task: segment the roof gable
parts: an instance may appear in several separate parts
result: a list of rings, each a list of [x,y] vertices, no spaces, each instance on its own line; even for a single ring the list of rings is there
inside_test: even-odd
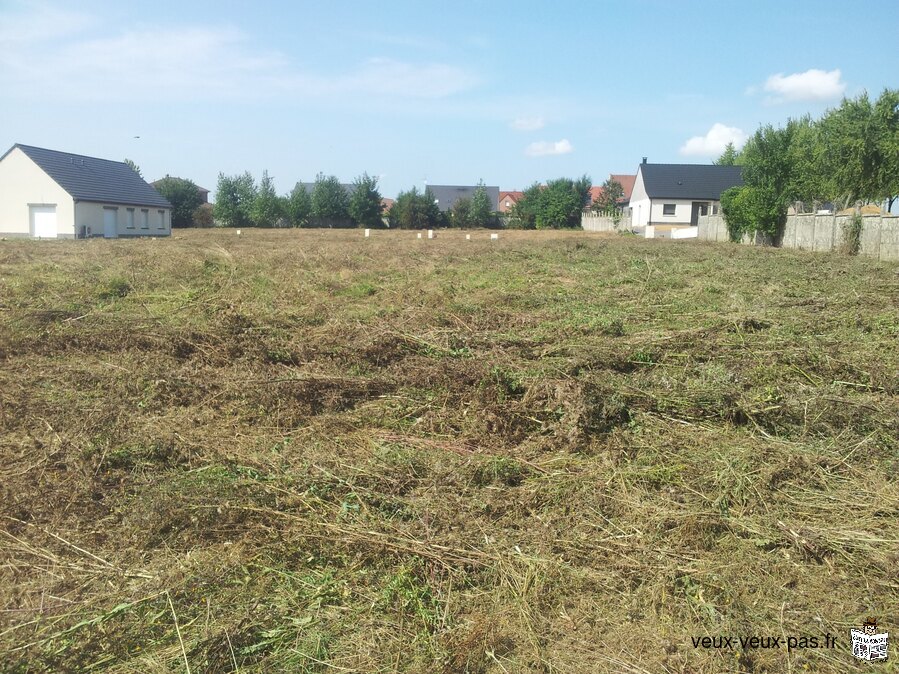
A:
[[[118,162],[19,144],[12,147],[17,147],[54,181],[76,200],[117,204],[171,208],[171,204],[124,162]]]
[[[622,186],[625,201],[629,201],[632,193],[636,178],[636,175],[624,174],[610,174],[610,180],[617,182]]]
[[[743,185],[741,166],[730,166],[687,164],[651,164],[645,163],[640,165],[639,171],[642,175],[645,190],[649,198],[698,199],[719,200],[722,192],[732,187]]]
[[[501,191],[499,194],[499,200],[501,201],[506,199],[510,199],[514,201],[520,200],[523,196],[523,192],[519,191]]]

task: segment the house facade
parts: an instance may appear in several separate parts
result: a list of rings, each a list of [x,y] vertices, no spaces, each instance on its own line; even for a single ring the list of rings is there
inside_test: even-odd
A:
[[[498,210],[501,213],[509,213],[523,196],[523,192],[519,191],[499,191]]]
[[[691,164],[650,164],[644,159],[637,172],[630,200],[632,227],[637,228],[651,227],[659,233],[681,228],[696,227],[700,215],[714,215],[719,212],[721,193],[732,187],[742,185],[742,169],[738,166],[701,165]]]
[[[17,144],[0,157],[0,235],[46,239],[99,237],[166,236],[171,235],[171,204],[125,163]]]

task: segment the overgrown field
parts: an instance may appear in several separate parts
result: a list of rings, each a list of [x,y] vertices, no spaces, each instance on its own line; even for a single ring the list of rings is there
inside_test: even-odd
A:
[[[849,654],[849,630],[871,615],[899,638],[899,266],[865,259],[718,244],[654,241],[579,233],[503,233],[498,242],[450,231],[429,242],[409,232],[267,231],[179,231],[171,240],[0,242],[0,671],[7,672],[566,672],[873,672]],[[737,637],[783,638],[781,647],[741,649]],[[695,648],[691,638],[733,636],[731,649]],[[786,649],[788,637],[816,637],[820,647]],[[899,672],[898,642],[877,672]],[[823,648],[825,634],[837,636],[836,648]]]

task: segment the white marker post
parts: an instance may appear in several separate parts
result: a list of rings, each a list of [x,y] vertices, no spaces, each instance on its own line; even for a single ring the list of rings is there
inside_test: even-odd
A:
[[[239,229],[237,230],[236,231],[236,235],[239,236],[241,235],[241,230]]]
[[[422,239],[422,233],[421,232],[417,233],[417,239]]]
[[[491,240],[498,240],[499,238],[499,234],[495,233],[492,233],[490,236]]]
[[[466,240],[470,241],[471,240],[471,236],[470,234],[466,234]]]
[[[427,229],[427,238],[429,239],[433,239],[434,237],[434,231],[429,229],[428,231]]]
[[[370,230],[371,229],[367,228],[364,230],[364,234],[365,238],[369,238],[370,236]]]

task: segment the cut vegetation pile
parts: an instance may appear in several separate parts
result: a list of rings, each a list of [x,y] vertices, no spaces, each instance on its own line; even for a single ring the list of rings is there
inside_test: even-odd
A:
[[[107,671],[112,672],[680,672],[869,671],[849,655],[849,631],[873,614],[885,630],[899,634],[899,280],[897,266],[863,259],[726,245],[653,241],[572,233],[503,233],[497,243],[451,231],[430,242],[408,232],[268,231],[185,231],[168,240],[0,243],[0,670],[7,672]],[[695,649],[692,639],[709,636],[782,637],[781,648]],[[837,637],[836,648],[786,649],[786,637]]]

